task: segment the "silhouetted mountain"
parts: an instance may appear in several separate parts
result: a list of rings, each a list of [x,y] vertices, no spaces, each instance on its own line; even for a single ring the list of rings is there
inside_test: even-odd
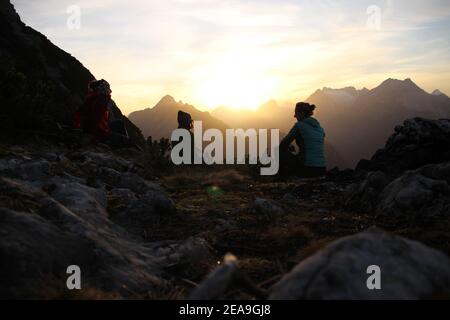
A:
[[[193,106],[182,102],[176,102],[172,96],[166,95],[152,108],[148,108],[143,110],[134,112],[129,115],[130,120],[134,122],[142,131],[145,137],[152,136],[155,140],[164,137],[169,139],[174,129],[178,128],[177,117],[178,111],[181,110],[190,114],[194,120],[201,120],[203,123],[203,130],[211,128],[215,128],[223,131],[227,128],[226,124],[213,117],[207,112],[200,111]]]
[[[306,100],[317,105],[316,114],[326,131],[328,140],[352,167],[362,158],[370,158],[376,150],[383,146],[385,142],[395,127],[407,119],[417,117],[436,119],[450,117],[450,99],[444,95],[433,95],[426,92],[415,84],[411,79],[402,80],[388,79],[372,90],[349,90],[348,88],[333,90],[325,88],[317,91]]]
[[[42,34],[25,25],[21,20],[10,1],[0,0],[0,81],[1,85],[0,90],[0,122],[3,118],[2,127],[13,129],[18,126],[48,128],[58,122],[67,124],[71,123],[73,113],[83,102],[88,82],[96,78],[79,61],[53,44]],[[138,128],[128,121],[127,126],[129,132],[135,141],[143,139]],[[120,109],[115,107],[114,111],[116,115],[121,115]]]

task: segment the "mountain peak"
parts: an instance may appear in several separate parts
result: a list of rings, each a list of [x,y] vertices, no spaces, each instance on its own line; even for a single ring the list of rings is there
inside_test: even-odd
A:
[[[403,80],[401,80],[393,78],[389,78],[384,81],[383,81],[381,85],[384,85],[407,84],[409,85],[412,84],[416,85],[415,84],[410,78],[407,78]]]
[[[389,78],[381,83],[376,89],[381,90],[418,90],[422,91],[423,90],[409,78],[407,78],[404,80]]]
[[[170,103],[176,102],[174,98],[170,95],[165,95],[161,100],[161,101],[166,102],[172,102]]]
[[[156,105],[155,107],[165,107],[172,106],[176,104],[178,104],[177,103],[174,98],[170,95],[165,95]]]

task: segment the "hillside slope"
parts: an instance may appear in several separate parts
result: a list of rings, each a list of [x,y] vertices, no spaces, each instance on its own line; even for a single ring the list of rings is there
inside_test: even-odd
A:
[[[14,135],[17,129],[30,129],[35,128],[49,130],[56,126],[56,122],[70,125],[72,121],[72,116],[76,109],[83,103],[89,81],[95,79],[94,75],[75,58],[53,44],[43,35],[23,23],[9,0],[0,0],[0,121],[1,127],[4,132]],[[125,117],[127,128],[133,140],[138,143],[142,144],[143,138],[138,128]],[[122,114],[119,108],[115,107],[113,111],[117,117]]]

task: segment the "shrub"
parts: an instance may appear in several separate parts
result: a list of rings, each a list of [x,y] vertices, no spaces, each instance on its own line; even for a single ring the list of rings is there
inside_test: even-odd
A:
[[[159,140],[153,140],[152,137],[148,137],[146,145],[145,164],[146,175],[153,176],[162,176],[172,172],[174,166],[171,160],[170,154],[171,152],[171,144],[169,140],[170,139],[162,138]]]

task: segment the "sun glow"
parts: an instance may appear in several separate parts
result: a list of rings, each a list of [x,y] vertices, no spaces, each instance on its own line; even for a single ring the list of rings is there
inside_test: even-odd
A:
[[[224,106],[236,109],[255,109],[263,103],[271,98],[275,95],[275,91],[278,81],[277,77],[270,75],[259,63],[257,55],[249,55],[236,53],[225,56],[202,68],[195,76],[195,99],[204,106],[210,107]]]

